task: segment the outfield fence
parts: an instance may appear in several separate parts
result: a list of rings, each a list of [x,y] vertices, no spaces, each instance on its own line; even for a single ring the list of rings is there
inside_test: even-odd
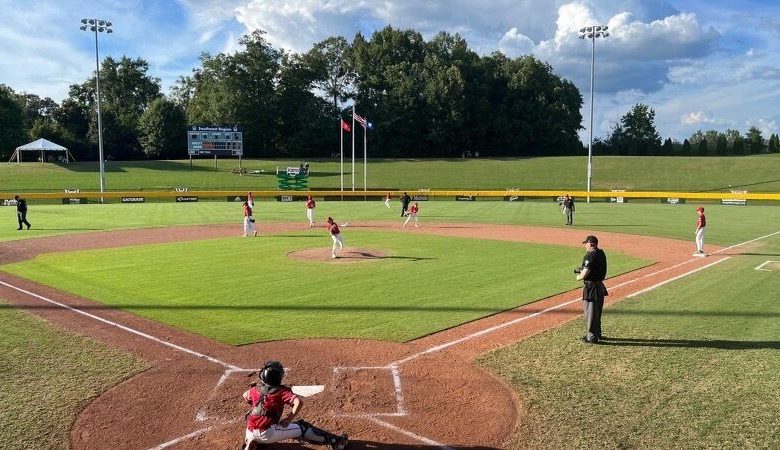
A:
[[[558,201],[561,196],[568,194],[583,202],[587,198],[594,201],[623,203],[633,201],[659,201],[663,203],[684,203],[688,201],[702,201],[719,202],[725,204],[745,204],[749,201],[770,202],[780,201],[780,193],[716,192],[626,191],[602,191],[522,190],[398,190],[389,192],[395,201],[407,191],[413,201],[446,200],[468,201],[485,200],[499,200],[512,201],[539,200]],[[247,191],[224,190],[190,190],[186,187],[172,190],[151,190],[98,192],[94,191],[67,190],[60,192],[0,193],[0,197],[5,205],[13,204],[14,194],[29,200],[69,203],[95,203],[99,202],[114,203],[142,203],[148,200],[163,201],[189,202],[202,200],[213,201],[242,201],[246,199]],[[254,198],[281,201],[300,201],[310,195],[319,200],[350,201],[383,200],[389,191],[351,191],[329,190],[291,191],[268,190],[270,191],[253,191]]]

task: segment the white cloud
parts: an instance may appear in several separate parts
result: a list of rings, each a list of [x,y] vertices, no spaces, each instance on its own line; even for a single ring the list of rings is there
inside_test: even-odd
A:
[[[711,118],[703,111],[697,111],[695,112],[691,112],[681,117],[681,123],[685,125],[715,124],[717,121]]]
[[[534,42],[526,36],[518,32],[517,28],[512,28],[504,34],[498,44],[498,49],[505,54],[512,56],[522,55],[531,53],[535,47]]]
[[[767,139],[770,135],[778,132],[777,121],[763,118],[758,118],[756,119],[748,119],[745,124],[745,129],[752,127],[758,128],[761,132],[763,137]]]

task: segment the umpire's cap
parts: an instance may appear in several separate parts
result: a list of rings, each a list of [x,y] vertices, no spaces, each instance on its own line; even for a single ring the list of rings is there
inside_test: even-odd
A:
[[[594,245],[598,245],[598,239],[596,236],[590,235],[585,238],[585,240],[581,243],[585,244],[586,243],[590,243]]]

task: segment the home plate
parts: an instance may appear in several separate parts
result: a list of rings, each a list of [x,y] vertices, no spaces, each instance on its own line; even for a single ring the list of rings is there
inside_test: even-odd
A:
[[[325,386],[323,385],[306,385],[302,386],[292,386],[291,388],[292,392],[299,396],[306,397],[312,396],[323,391]]]

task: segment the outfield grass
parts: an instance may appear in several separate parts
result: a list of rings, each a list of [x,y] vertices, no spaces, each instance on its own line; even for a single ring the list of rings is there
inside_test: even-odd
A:
[[[368,160],[368,189],[484,189],[520,188],[527,190],[547,189],[586,190],[587,156],[572,157],[439,159]],[[625,189],[632,190],[697,191],[726,190],[730,187],[757,192],[780,192],[780,154],[741,157],[652,157],[594,156],[593,161],[593,190]],[[155,190],[182,187],[205,190],[275,190],[277,183],[275,175],[277,167],[297,166],[301,161],[279,160],[244,160],[242,165],[250,173],[242,176],[231,174],[231,170],[239,165],[236,159],[219,160],[216,169],[212,159],[194,160],[192,169],[188,160],[129,162],[109,162],[105,165],[108,190]],[[81,162],[65,166],[31,163],[0,165],[0,189],[6,192],[55,192],[66,188],[99,191],[98,162]],[[339,160],[311,160],[310,187],[314,189],[338,189],[341,184]],[[362,190],[364,173],[362,160],[355,167],[355,187]],[[352,190],[351,161],[345,163],[344,186]]]
[[[227,343],[238,344],[281,339],[326,338],[351,338],[406,341],[578,287],[570,272],[579,262],[583,252],[580,248],[400,233],[375,232],[346,228],[344,234],[347,247],[375,248],[389,252],[386,258],[354,264],[335,264],[293,259],[286,255],[291,251],[317,248],[329,256],[331,240],[322,232],[307,231],[250,239],[233,238],[43,255],[34,260],[1,267],[5,271],[201,335]],[[647,263],[612,251],[610,255],[610,274],[615,275]],[[511,262],[519,258],[533,263],[519,265]]]
[[[757,271],[753,268],[767,260],[777,260],[780,253],[780,237],[774,236],[746,255],[736,256],[725,262],[650,292],[606,308],[603,322],[607,345],[585,346],[576,341],[584,329],[580,320],[481,357],[480,362],[506,380],[517,392],[526,415],[522,416],[509,448],[780,448],[780,357],[780,303],[776,300],[780,287],[780,273]]]
[[[146,364],[98,342],[63,331],[28,313],[9,308],[5,300],[0,300],[0,328],[2,335],[0,342],[0,448],[9,449],[36,448],[68,448],[70,429],[78,413],[89,399],[98,395],[108,388],[148,367]]]

